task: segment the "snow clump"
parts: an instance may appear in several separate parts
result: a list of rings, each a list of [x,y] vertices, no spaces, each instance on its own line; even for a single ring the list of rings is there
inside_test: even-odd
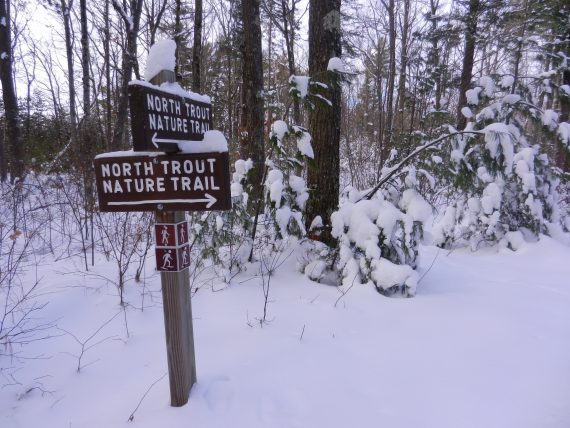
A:
[[[308,92],[308,88],[310,79],[308,76],[299,76],[293,75],[289,77],[289,82],[291,86],[289,92],[296,95],[300,98],[303,99],[307,96]]]
[[[148,82],[159,73],[163,70],[174,71],[176,58],[175,60],[176,43],[172,40],[168,39],[157,41],[150,49],[147,58],[147,63],[144,78]]]
[[[346,73],[345,65],[344,64],[340,58],[336,57],[331,57],[333,58],[330,58],[328,63],[327,70],[330,71],[341,73]]]

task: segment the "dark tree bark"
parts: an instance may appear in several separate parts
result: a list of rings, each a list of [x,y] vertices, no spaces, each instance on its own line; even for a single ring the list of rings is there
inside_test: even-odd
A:
[[[192,64],[192,91],[199,93],[201,93],[201,67],[202,45],[203,8],[203,0],[195,0],[195,9],[194,28],[193,41]]]
[[[439,8],[439,0],[430,0],[431,29],[432,36],[431,37],[431,51],[429,57],[429,64],[435,71],[435,110],[439,111],[441,107],[441,100],[442,92],[440,63],[439,38],[435,34],[437,30],[437,22],[434,17],[437,15]]]
[[[400,63],[400,72],[398,86],[398,101],[397,105],[398,123],[398,130],[401,134],[404,130],[404,120],[405,100],[406,78],[408,63],[408,36],[410,24],[410,0],[403,0],[404,6],[404,12],[401,27],[401,46],[400,50],[401,54]]]
[[[176,0],[175,7],[175,15],[174,34],[173,39],[176,45],[175,62],[175,70],[174,70],[176,78],[180,81],[182,80],[181,69],[181,53],[183,40],[182,33],[182,21],[181,23],[182,7],[181,0]]]
[[[87,0],[80,0],[81,39],[81,53],[82,75],[84,114],[85,120],[89,121],[91,112],[90,93],[90,72],[89,68],[90,62],[89,39],[89,33],[87,17]]]
[[[240,156],[244,159],[251,158],[254,164],[252,183],[252,203],[261,197],[262,183],[265,159],[264,150],[264,113],[262,53],[262,44],[260,20],[260,7],[259,0],[242,0],[241,6],[242,20],[243,26],[241,47],[242,63],[241,115],[239,132]]]
[[[386,102],[386,118],[384,132],[384,139],[381,154],[380,164],[383,165],[384,161],[387,157],[387,153],[391,149],[393,137],[394,119],[394,104],[393,100],[395,83],[396,65],[396,40],[395,17],[395,4],[394,0],[389,0],[388,4],[383,2],[388,14],[389,28],[389,72],[387,81]]]
[[[103,44],[104,44],[105,79],[106,85],[105,122],[105,137],[107,149],[111,150],[113,146],[112,141],[112,95],[111,88],[112,88],[110,56],[110,19],[105,19],[104,36]],[[105,0],[105,13],[108,18],[110,9],[110,0]]]
[[[20,126],[19,121],[19,113],[13,74],[13,57],[9,0],[0,0],[0,20],[2,20],[2,24],[0,24],[0,79],[2,86],[2,94],[5,112],[6,132],[6,139],[10,147],[11,156],[10,169],[10,178],[12,182],[22,177],[24,172],[23,163],[23,155]],[[5,153],[0,152],[0,181],[6,181],[7,177],[7,170]]]
[[[515,93],[516,87],[518,83],[519,78],[519,74],[520,64],[522,59],[524,39],[525,38],[527,25],[529,21],[529,4],[528,0],[525,0],[524,4],[521,17],[522,21],[519,26],[518,38],[517,47],[514,56],[514,70],[513,74],[514,80],[511,89],[511,93]]]
[[[61,11],[64,27],[68,78],[70,125],[70,134],[71,146],[73,150],[78,150],[77,129],[77,118],[76,97],[73,60],[73,40],[70,17],[71,19],[71,9],[73,5],[73,0],[71,0],[68,5],[65,0],[61,0]]]
[[[308,187],[313,191],[307,207],[306,220],[309,225],[316,216],[321,216],[325,229],[322,236],[324,242],[332,244],[332,238],[328,227],[331,213],[338,208],[339,196],[339,177],[340,167],[339,152],[341,117],[341,90],[338,74],[327,70],[328,62],[331,57],[341,57],[341,47],[340,0],[311,0],[309,4],[309,74],[313,83],[318,82],[325,84],[326,88],[316,85],[311,85],[311,94],[319,95],[330,101],[331,105],[316,97],[312,97],[315,106],[309,115],[309,131],[311,135],[315,157],[313,162],[309,164],[308,173]]]
[[[127,42],[123,53],[120,91],[116,121],[116,126],[113,137],[111,147],[112,150],[118,150],[125,147],[125,137],[128,121],[128,84],[131,78],[133,72],[137,67],[137,36],[138,36],[143,0],[129,0],[130,7],[129,12],[123,9],[117,0],[112,0],[113,6],[122,18],[127,34]]]
[[[469,4],[466,18],[465,39],[465,45],[459,92],[459,98],[457,110],[457,117],[458,129],[461,130],[465,128],[466,124],[466,119],[461,112],[461,109],[467,105],[467,100],[465,92],[469,89],[472,77],[472,72],[473,68],[476,43],[478,19],[480,10],[480,0],[469,0]]]
[[[154,1],[151,1],[151,9],[149,12],[147,8],[148,23],[150,35],[150,42],[149,40],[150,46],[155,45],[156,34],[162,19],[164,13],[166,9],[167,1],[169,0],[163,0],[163,1],[157,11],[155,11],[155,5]]]
[[[294,49],[295,40],[296,16],[296,7],[299,0],[291,0],[291,5],[288,0],[268,0],[263,3],[265,11],[268,15],[271,21],[282,34],[284,39],[287,58],[288,71],[291,76],[296,74],[295,56]],[[300,124],[301,117],[300,110],[300,104],[298,98],[293,98],[293,120],[295,124]]]

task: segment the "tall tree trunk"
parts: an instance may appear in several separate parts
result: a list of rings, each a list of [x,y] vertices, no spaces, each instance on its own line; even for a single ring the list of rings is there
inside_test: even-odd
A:
[[[471,82],[475,51],[477,34],[477,28],[480,5],[480,0],[469,0],[469,6],[466,19],[465,40],[465,47],[464,52],[459,92],[459,99],[457,109],[457,117],[458,129],[461,130],[465,128],[466,124],[466,119],[461,112],[461,109],[467,105],[466,91],[468,90]]]
[[[557,166],[567,173],[570,171],[570,152],[560,144],[558,144],[558,153]],[[561,121],[570,122],[570,101],[568,97],[560,97],[560,115],[559,120]],[[561,85],[566,85],[570,88],[570,70],[567,66],[562,72],[562,80]],[[563,52],[566,58],[570,57],[570,35],[570,29],[568,29],[566,33],[566,39],[567,41],[566,46]]]
[[[150,15],[148,18],[148,23],[150,34],[150,46],[155,45],[156,33],[158,29],[164,13],[166,9],[167,1],[169,0],[163,0],[162,4],[161,4],[159,9],[155,13],[155,4],[153,0],[151,3],[151,8]]]
[[[15,90],[15,84],[13,74],[13,56],[11,32],[10,9],[9,0],[0,0],[0,19],[4,23],[0,25],[0,52],[2,52],[0,59],[0,79],[2,86],[2,94],[5,111],[6,140],[10,146],[11,157],[10,168],[10,177],[12,182],[22,177],[24,172],[23,163],[23,155],[17,98]],[[7,178],[6,169],[5,153],[0,153],[0,180],[4,182]]]
[[[311,85],[311,92],[316,95],[320,95],[330,101],[331,105],[314,96],[314,108],[309,114],[309,131],[312,137],[314,153],[314,162],[308,165],[308,187],[313,191],[307,207],[307,215],[306,220],[309,225],[316,216],[320,216],[324,226],[330,225],[330,215],[338,208],[339,193],[340,153],[339,155],[341,115],[341,90],[338,74],[327,70],[329,59],[333,57],[341,57],[341,17],[340,12],[341,0],[310,0],[309,7],[309,73],[312,82],[319,82],[325,84],[326,88],[319,85]],[[321,240],[332,245],[333,239],[327,226]]]
[[[195,0],[194,34],[193,35],[192,72],[192,89],[194,92],[201,93],[201,68],[202,46],[203,5],[203,0]]]
[[[105,77],[106,86],[105,121],[105,132],[106,148],[111,151],[112,145],[112,93],[111,88],[112,88],[110,56],[110,19],[105,19],[104,35],[104,39],[103,43],[104,47]],[[105,13],[108,18],[110,9],[110,0],[105,0]]]
[[[71,32],[71,9],[73,4],[73,0],[71,0],[68,5],[65,0],[61,0],[61,11],[63,20],[65,37],[65,43],[67,63],[69,98],[70,122],[70,134],[71,146],[77,155],[79,151],[77,136],[77,119],[76,96],[74,76],[73,51],[73,38]]]
[[[389,72],[387,82],[386,107],[386,118],[385,123],[383,147],[382,147],[380,163],[382,164],[387,157],[387,153],[391,149],[393,137],[394,107],[393,99],[395,83],[396,65],[396,41],[395,18],[395,4],[394,0],[389,0],[389,4],[383,3],[387,9],[389,24]]]
[[[515,94],[516,87],[518,83],[519,77],[520,61],[521,63],[524,40],[528,21],[529,5],[528,0],[525,0],[524,5],[524,9],[522,17],[522,22],[519,27],[517,46],[515,53],[514,62],[514,70],[513,74],[514,78],[513,83],[511,89],[511,93]]]
[[[400,63],[400,69],[398,87],[398,101],[397,105],[398,125],[398,130],[401,134],[404,130],[405,98],[406,76],[408,64],[408,36],[410,24],[409,22],[410,0],[403,0],[404,6],[404,11],[401,28],[402,35],[401,36],[401,46],[400,50],[401,54]]]
[[[182,36],[182,24],[181,22],[182,6],[181,4],[182,0],[176,0],[175,5],[175,16],[174,35],[173,39],[176,45],[175,62],[175,75],[178,81],[182,81],[181,67],[181,63],[182,55],[181,55],[183,39]]]
[[[377,102],[378,122],[378,131],[376,136],[376,140],[377,154],[376,158],[377,162],[376,175],[376,182],[380,179],[384,156],[384,134],[386,126],[386,117],[384,113],[383,81],[382,76],[382,59],[385,47],[385,40],[382,45],[382,50],[380,50],[380,40],[378,40],[378,46],[375,59],[375,93]]]
[[[431,31],[432,35],[431,40],[431,49],[429,63],[433,69],[435,84],[435,110],[439,111],[441,107],[442,86],[441,81],[442,75],[440,65],[439,39],[435,34],[437,30],[437,22],[435,18],[438,12],[439,6],[439,0],[430,0]]]
[[[295,75],[296,73],[294,46],[295,36],[295,25],[294,23],[295,19],[296,1],[294,0],[290,9],[287,0],[281,0],[281,6],[283,26],[283,33],[285,40],[288,64],[288,70],[290,75]],[[295,124],[300,125],[301,117],[299,100],[296,98],[293,99],[293,120]]]
[[[112,150],[118,150],[125,147],[125,137],[128,121],[128,84],[131,79],[132,73],[135,69],[137,64],[137,39],[142,9],[143,0],[130,0],[130,15],[118,2],[118,0],[113,0],[113,6],[117,11],[123,20],[127,33],[127,40],[125,49],[123,53],[121,83],[116,122],[116,126],[112,142]]]
[[[262,181],[265,161],[264,146],[264,111],[263,88],[262,43],[260,19],[260,5],[259,0],[242,0],[241,8],[243,28],[242,35],[242,40],[240,44],[242,57],[242,78],[240,127],[239,132],[240,154],[243,159],[251,158],[253,162],[253,180],[252,203],[261,198]]]
[[[89,121],[91,112],[90,97],[90,72],[89,68],[90,62],[89,39],[89,33],[87,17],[87,0],[80,0],[81,39],[81,50],[82,54],[81,58],[82,68],[83,102],[84,106],[84,120]]]

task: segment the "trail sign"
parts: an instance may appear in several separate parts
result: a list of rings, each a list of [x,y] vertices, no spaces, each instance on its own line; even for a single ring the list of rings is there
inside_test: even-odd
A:
[[[174,272],[186,269],[190,264],[190,248],[188,240],[188,222],[186,220],[176,223],[155,223],[155,252],[158,271]]]
[[[157,247],[176,247],[188,243],[188,223],[184,221],[177,223],[155,223],[155,241]]]
[[[190,256],[189,245],[187,244],[180,247],[156,247],[155,252],[158,271],[167,272],[176,272],[184,270],[190,266]]]
[[[210,103],[203,102],[171,92],[150,87],[142,83],[133,82],[129,83],[129,99],[134,151],[147,151],[178,152],[177,142],[201,141],[205,132],[213,129],[212,114],[212,108]]]
[[[111,153],[97,156],[94,163],[100,210],[104,212],[121,211],[159,211],[178,210],[191,211],[224,210],[230,209],[231,203],[229,176],[229,153],[210,153],[166,155],[138,155],[134,151],[132,156],[115,156]]]

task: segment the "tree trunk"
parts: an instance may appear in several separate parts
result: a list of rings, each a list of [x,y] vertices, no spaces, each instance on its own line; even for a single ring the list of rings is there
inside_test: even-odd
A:
[[[466,19],[465,42],[465,46],[459,92],[459,99],[457,109],[457,116],[458,130],[464,129],[466,125],[466,119],[461,112],[461,109],[467,105],[466,91],[469,89],[472,77],[477,34],[477,28],[480,5],[480,0],[470,0],[468,12]]]
[[[181,0],[176,0],[175,5],[175,16],[174,35],[173,39],[176,45],[176,48],[175,59],[176,57],[174,73],[178,81],[182,81],[181,66],[181,60],[182,56],[181,53],[183,40],[182,35],[182,26],[181,19],[182,9]]]
[[[396,41],[395,18],[395,4],[394,0],[389,0],[387,7],[389,26],[389,72],[387,82],[386,105],[386,117],[384,133],[384,140],[380,160],[382,164],[387,157],[387,153],[391,149],[393,136],[393,124],[394,110],[393,99],[395,82],[396,66]]]
[[[111,74],[110,53],[110,19],[105,19],[104,35],[104,39],[103,43],[104,47],[105,74],[106,90],[105,117],[106,117],[105,124],[105,132],[106,148],[111,151],[112,145],[112,102],[111,104],[112,94],[111,90],[112,86]],[[105,12],[106,16],[109,16],[110,0],[105,0]]]
[[[61,0],[61,11],[64,25],[65,43],[67,62],[68,85],[69,93],[70,134],[71,146],[75,153],[79,155],[77,135],[77,118],[76,97],[74,77],[73,52],[70,15],[73,2],[72,0],[68,6],[65,0]]]
[[[12,182],[22,177],[24,172],[23,163],[23,155],[20,126],[19,123],[19,115],[12,64],[13,60],[13,56],[11,34],[10,9],[9,0],[0,0],[0,20],[4,20],[4,25],[0,25],[0,52],[2,52],[0,59],[0,79],[2,86],[2,94],[5,111],[6,140],[10,146],[11,157],[10,168],[10,177]],[[7,180],[6,168],[5,153],[1,153],[0,172],[0,177],[1,181]]]
[[[437,29],[437,21],[433,18],[437,15],[439,7],[439,0],[430,0],[431,29],[432,34],[431,45],[432,43],[430,55],[429,63],[433,69],[435,84],[435,110],[439,111],[441,107],[441,98],[442,94],[441,81],[442,75],[440,65],[439,38],[435,36]]]
[[[262,43],[260,20],[260,5],[259,0],[242,0],[241,7],[243,25],[242,40],[240,45],[242,57],[242,79],[240,128],[238,134],[240,146],[240,156],[244,159],[251,158],[254,165],[252,181],[252,204],[262,197],[262,180],[265,162],[264,145],[264,111],[263,88]]]
[[[398,89],[398,106],[397,110],[398,118],[398,125],[399,131],[401,134],[404,130],[405,97],[406,77],[408,62],[408,36],[410,23],[409,22],[409,18],[410,0],[403,0],[404,6],[404,11],[403,20],[401,28],[402,33],[401,40],[401,59]]]
[[[113,137],[111,150],[119,150],[126,147],[125,140],[125,132],[128,122],[128,84],[131,79],[132,73],[136,67],[137,61],[137,39],[142,9],[143,0],[130,0],[130,11],[131,15],[127,15],[127,13],[116,0],[113,0],[113,6],[118,12],[122,18],[127,32],[127,44],[123,53],[122,75],[116,122],[116,128]]]
[[[528,0],[524,1],[524,14],[522,17],[522,22],[519,27],[518,39],[517,46],[515,53],[514,62],[514,70],[513,74],[514,80],[511,89],[511,93],[515,94],[516,87],[518,83],[519,78],[519,74],[520,64],[522,57],[522,53],[527,24],[528,22],[529,5]]]
[[[82,70],[83,98],[84,110],[84,120],[89,121],[91,111],[90,98],[90,72],[89,67],[90,61],[88,24],[87,17],[87,0],[80,0],[81,37],[82,57],[81,56]]]
[[[333,240],[328,227],[331,213],[338,208],[340,163],[339,156],[341,113],[341,90],[338,74],[327,70],[328,62],[331,57],[341,57],[341,29],[340,0],[310,0],[309,7],[309,73],[312,82],[319,82],[325,84],[326,88],[316,85],[311,85],[311,94],[322,96],[331,102],[332,106],[313,96],[314,108],[309,115],[309,131],[312,137],[314,153],[314,162],[309,164],[308,171],[308,186],[313,192],[308,202],[306,220],[309,226],[316,216],[320,216],[326,228],[322,236],[322,241],[332,245]]]
[[[201,68],[202,46],[202,36],[203,0],[195,0],[195,12],[194,25],[192,61],[192,91],[199,93],[201,93]]]
[[[294,22],[295,18],[295,10],[296,2],[293,0],[291,9],[289,9],[287,0],[281,0],[281,6],[283,26],[283,33],[285,40],[288,64],[288,70],[290,75],[295,75],[296,73],[294,48],[295,30]],[[300,125],[301,117],[299,100],[296,98],[293,99],[293,120],[295,124]]]

